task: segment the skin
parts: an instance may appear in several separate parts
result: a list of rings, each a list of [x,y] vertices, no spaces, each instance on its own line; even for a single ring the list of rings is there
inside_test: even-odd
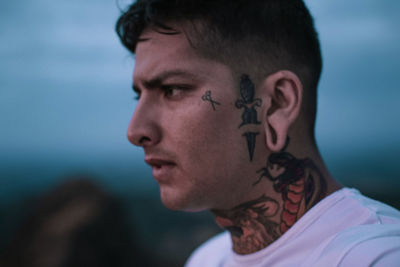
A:
[[[282,235],[310,208],[322,198],[340,187],[331,177],[324,166],[312,139],[301,133],[303,122],[301,118],[302,86],[296,75],[288,71],[280,71],[254,83],[251,76],[244,71],[241,75],[234,74],[229,66],[204,58],[191,46],[184,34],[166,35],[148,28],[142,34],[136,49],[136,61],[133,80],[135,90],[140,97],[128,129],[128,138],[133,144],[144,148],[146,162],[152,167],[154,177],[158,183],[163,204],[170,209],[191,211],[210,210],[214,213],[217,223],[231,232],[234,252],[241,254],[249,254],[266,247]],[[278,183],[288,178],[282,175],[289,166],[278,155],[289,152],[300,162],[305,159],[313,164],[299,166],[304,169],[303,177],[289,178],[289,183]],[[256,144],[250,153],[249,135],[253,135],[251,142]],[[278,190],[276,184],[284,184]],[[290,145],[286,142],[291,135]],[[252,92],[254,86],[255,95],[248,94]],[[314,172],[312,179],[308,174]],[[289,200],[296,205],[290,206]],[[248,110],[253,108],[251,115]],[[288,215],[288,209],[293,213]]]
[[[141,38],[148,40],[139,43],[136,50],[136,61],[134,73],[134,86],[140,95],[139,101],[128,130],[128,138],[133,144],[142,146],[148,159],[158,159],[172,162],[171,166],[162,166],[159,174],[153,169],[153,173],[160,187],[161,197],[164,205],[171,209],[182,210],[201,210],[215,208],[229,208],[246,200],[246,196],[253,186],[243,178],[247,174],[256,172],[256,166],[249,165],[247,148],[237,128],[241,121],[241,111],[233,108],[238,95],[232,88],[237,87],[235,79],[227,66],[216,62],[203,59],[194,51],[183,34],[175,35],[167,35],[145,30]],[[203,101],[202,97],[207,91],[211,91],[212,99],[220,103],[214,110],[209,102]],[[163,75],[158,84],[151,82]],[[230,192],[231,197],[227,198],[223,192]],[[172,90],[165,90],[166,86],[172,86]]]

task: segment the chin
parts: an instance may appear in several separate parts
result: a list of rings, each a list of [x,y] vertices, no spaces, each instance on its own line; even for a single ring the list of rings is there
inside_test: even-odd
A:
[[[174,191],[176,190],[171,190],[160,188],[160,192],[161,200],[164,206],[170,210],[179,211],[197,212],[206,210],[208,209],[204,204],[197,203],[201,201],[195,201],[195,197],[188,195],[190,194],[184,194],[180,192]]]

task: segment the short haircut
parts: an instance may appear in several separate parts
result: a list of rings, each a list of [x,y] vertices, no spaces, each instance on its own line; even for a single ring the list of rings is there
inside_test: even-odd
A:
[[[255,80],[260,79],[280,70],[290,70],[298,75],[303,84],[304,90],[304,101],[303,109],[313,132],[316,108],[316,91],[322,68],[322,62],[319,41],[310,13],[302,0],[137,0],[119,18],[116,25],[117,34],[125,47],[134,54],[141,33],[148,27],[153,27],[161,33],[170,34],[178,33],[172,25],[183,25],[187,37],[191,45],[204,57],[221,62],[231,67],[234,72],[248,73]]]

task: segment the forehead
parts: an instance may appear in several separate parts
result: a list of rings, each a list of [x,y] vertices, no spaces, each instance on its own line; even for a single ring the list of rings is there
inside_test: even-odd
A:
[[[183,31],[179,30],[170,33],[166,31],[159,30],[153,27],[147,27],[142,33],[139,37],[139,41],[137,44],[135,52],[136,54],[136,59],[140,58],[142,54],[148,53],[150,51],[159,55],[167,53],[172,53],[177,51],[186,52],[186,53],[191,52],[189,42],[186,37]]]
[[[178,33],[172,34],[163,33],[151,28],[147,28],[141,35],[135,51],[136,59],[134,74],[134,80],[137,81],[143,79],[151,79],[152,76],[155,76],[159,73],[174,69],[175,70],[184,70],[188,72],[192,72],[198,75],[209,73],[210,67],[214,67],[219,64],[215,61],[202,57],[200,53],[191,45],[183,30],[178,29]]]

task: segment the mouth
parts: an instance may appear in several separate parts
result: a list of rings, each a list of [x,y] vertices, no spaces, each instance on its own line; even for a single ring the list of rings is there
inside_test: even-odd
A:
[[[165,181],[169,178],[172,168],[176,166],[177,165],[173,162],[168,160],[150,157],[146,157],[145,160],[146,163],[152,167],[153,173],[154,178],[158,181]]]
[[[175,164],[174,162],[162,159],[152,158],[148,157],[148,159],[146,156],[145,161],[145,162],[153,168],[154,168],[158,169],[163,167],[164,166],[176,165]]]

